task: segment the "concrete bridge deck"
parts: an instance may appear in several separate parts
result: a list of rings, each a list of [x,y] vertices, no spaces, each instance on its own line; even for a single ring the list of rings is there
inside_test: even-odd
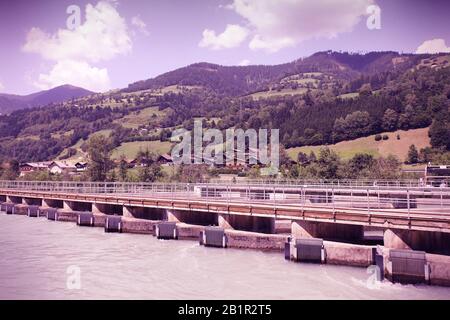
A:
[[[69,201],[84,203],[139,207],[194,212],[203,212],[227,215],[238,215],[263,217],[281,220],[323,222],[397,229],[421,231],[450,233],[450,203],[431,198],[421,198],[416,200],[414,208],[395,209],[386,204],[383,199],[363,196],[353,195],[351,199],[340,199],[337,194],[323,203],[314,203],[305,198],[291,199],[281,197],[281,193],[274,192],[271,198],[258,199],[253,197],[232,195],[233,190],[221,194],[205,195],[195,191],[189,192],[183,191],[161,192],[153,192],[149,191],[137,194],[131,193],[84,193],[40,191],[31,191],[12,189],[0,189],[0,196],[32,199]]]

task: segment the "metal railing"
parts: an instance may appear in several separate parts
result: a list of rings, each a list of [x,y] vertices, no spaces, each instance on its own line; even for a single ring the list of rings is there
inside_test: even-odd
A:
[[[221,179],[211,179],[209,183],[228,184],[232,183],[241,184],[243,183],[248,184],[261,184],[268,185],[266,184],[285,185],[328,185],[339,186],[360,187],[381,186],[404,187],[425,187],[426,185],[423,179],[407,179],[391,180],[383,179],[379,180],[369,179],[251,179],[241,180],[237,179],[236,182],[229,181],[225,181]]]
[[[145,183],[141,182],[137,183],[131,182],[87,182],[65,181],[33,181],[11,180],[0,180],[0,189],[17,189],[57,191],[71,191],[85,193],[135,193],[144,192],[150,190],[160,189],[164,190],[174,188],[174,186],[187,186],[191,185],[214,186],[231,186],[240,187],[244,186],[273,188],[271,187],[284,188],[304,187],[313,188],[317,187],[330,189],[335,188],[362,189],[380,189],[380,188],[392,190],[401,189],[442,190],[445,192],[450,192],[450,187],[446,186],[433,187],[425,185],[419,181],[411,180],[318,180],[306,179],[304,180],[258,180],[238,181],[234,182],[221,180],[213,180],[206,183]]]
[[[274,183],[270,184],[254,183],[229,183],[224,182],[218,183],[145,183],[104,182],[6,181],[0,181],[0,190],[31,191],[76,194],[97,194],[117,196],[123,195],[130,198],[159,198],[177,200],[196,200],[216,202],[259,204],[274,207],[296,207],[300,208],[311,207],[332,209],[334,213],[338,209],[348,209],[363,210],[369,212],[397,212],[411,214],[429,214],[450,215],[450,187],[435,187],[387,185],[372,184],[368,186],[330,183],[323,183],[311,180],[306,180],[301,184],[290,184]]]

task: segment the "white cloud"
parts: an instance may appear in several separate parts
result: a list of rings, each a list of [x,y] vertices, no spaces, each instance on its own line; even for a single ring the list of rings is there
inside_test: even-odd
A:
[[[57,62],[48,74],[40,74],[38,80],[33,84],[42,90],[46,90],[58,86],[66,84],[82,87],[91,91],[102,92],[108,90],[111,86],[107,69],[101,69],[90,66],[87,62],[83,62],[74,60],[65,60]]]
[[[39,54],[43,59],[56,62],[47,74],[40,74],[37,81],[34,81],[34,85],[41,89],[45,89],[64,84],[70,84],[83,87],[95,91],[102,91],[110,89],[110,82],[107,69],[91,66],[92,63],[109,60],[132,51],[132,42],[125,19],[121,17],[117,10],[115,1],[100,1],[95,5],[87,4],[85,10],[84,23],[72,30],[66,29],[59,29],[53,34],[49,34],[37,27],[31,28],[27,35],[25,43],[21,49],[25,52]]]
[[[245,59],[241,61],[240,61],[238,65],[241,66],[246,66],[250,65],[251,62],[249,61],[251,60]]]
[[[373,4],[375,0],[317,0],[313,1],[307,0],[234,0],[231,7],[238,14],[247,20],[247,27],[253,31],[253,37],[249,44],[250,48],[254,50],[262,49],[270,52],[274,52],[286,47],[294,46],[303,41],[313,38],[332,38],[341,33],[351,31],[363,16],[367,15],[366,10],[369,5]]]
[[[121,17],[112,3],[101,1],[95,6],[90,4],[86,5],[85,22],[74,30],[63,29],[59,29],[55,34],[51,35],[38,28],[32,28],[28,33],[26,42],[22,49],[27,52],[40,54],[44,59],[57,61],[68,59],[86,60],[93,62],[111,59],[120,54],[125,54],[131,51],[132,45],[125,20]]]
[[[430,53],[428,54],[441,53],[446,53],[450,52],[450,47],[447,47],[447,46],[444,39],[434,39],[425,41],[417,48],[416,53],[419,54],[423,54]]]
[[[3,91],[5,88],[3,84],[2,83],[1,81],[0,84],[0,91]]]
[[[141,19],[139,15],[138,16],[134,16],[131,21],[131,24],[134,26],[142,33],[146,36],[147,36],[150,34],[147,28],[147,26],[145,22]]]
[[[247,29],[241,26],[228,24],[225,29],[223,33],[216,35],[215,31],[206,28],[203,32],[203,37],[199,44],[200,47],[210,48],[214,50],[226,49],[238,47],[247,37],[249,33]]]
[[[261,50],[259,49],[265,50],[269,52],[276,52],[283,48],[295,46],[296,42],[295,40],[289,37],[266,39],[262,38],[261,35],[257,34],[252,39],[249,44],[249,48],[253,50]]]

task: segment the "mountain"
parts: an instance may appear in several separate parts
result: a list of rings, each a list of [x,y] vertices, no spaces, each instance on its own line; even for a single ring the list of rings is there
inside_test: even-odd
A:
[[[42,91],[27,95],[0,94],[0,114],[6,114],[16,110],[47,105],[51,103],[59,103],[74,98],[79,98],[93,94],[94,92],[81,88],[69,85],[62,85],[49,90]]]
[[[274,66],[222,66],[204,62],[190,65],[161,75],[155,78],[137,82],[129,85],[124,91],[128,92],[132,92],[140,90],[158,89],[173,85],[186,86],[200,86],[225,95],[236,96],[244,94],[252,91],[256,91],[277,79],[282,75],[289,74],[293,69],[293,64],[291,63]]]
[[[204,127],[222,130],[230,128],[280,129],[280,141],[285,148],[335,144],[339,142],[390,132],[430,127],[429,134],[432,147],[450,150],[450,54],[421,55],[386,52],[373,52],[365,54],[325,51],[281,65],[227,66],[201,62],[162,74],[154,78],[133,83],[126,88],[73,99],[73,87],[63,87],[25,97],[0,95],[0,104],[13,101],[23,108],[33,103],[40,105],[59,100],[65,102],[52,103],[40,108],[28,108],[0,116],[0,160],[15,159],[21,162],[77,157],[85,152],[87,138],[100,133],[111,137],[113,153],[133,158],[136,150],[149,148],[158,152],[167,152],[170,148],[169,140],[172,131],[181,128],[192,130],[195,118],[202,118]],[[91,93],[76,87],[82,95]]]
[[[224,66],[208,63],[196,63],[161,75],[154,78],[133,83],[122,91],[127,92],[133,92],[143,90],[155,90],[174,85],[183,86],[200,86],[224,95],[235,96],[246,95],[254,92],[267,90],[270,85],[276,83],[287,77],[304,73],[319,72],[331,75],[335,78],[349,81],[354,80],[363,75],[370,75],[395,70],[404,71],[431,55],[424,55],[402,54],[395,52],[372,52],[367,54],[347,53],[326,51],[317,53],[309,57],[296,60],[292,62],[278,65],[234,66]]]

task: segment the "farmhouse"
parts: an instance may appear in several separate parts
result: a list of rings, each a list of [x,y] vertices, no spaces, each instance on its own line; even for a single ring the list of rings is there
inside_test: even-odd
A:
[[[173,162],[172,157],[168,154],[163,154],[159,156],[158,155],[157,161],[159,164],[164,165],[168,165],[173,164]]]
[[[26,162],[28,163],[23,163],[19,165],[20,177],[22,177],[29,173],[37,171],[47,171],[49,166],[51,162]]]
[[[78,172],[82,172],[86,171],[87,167],[87,162],[77,162],[76,164],[75,162],[76,171]]]
[[[54,161],[48,166],[50,173],[55,174],[74,174],[78,171],[77,166],[73,163],[66,161]]]

